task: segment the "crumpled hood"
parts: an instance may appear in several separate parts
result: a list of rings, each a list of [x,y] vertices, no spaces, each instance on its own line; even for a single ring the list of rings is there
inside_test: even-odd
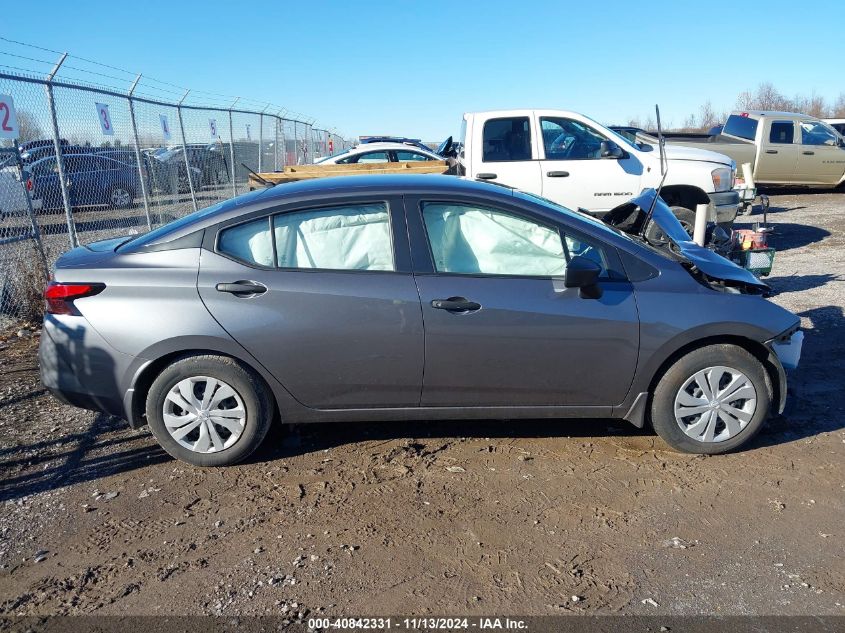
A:
[[[723,154],[712,151],[668,143],[665,146],[665,155],[668,160],[675,160],[698,161],[709,162],[731,166],[734,160]]]
[[[651,220],[659,226],[675,246],[674,253],[688,263],[694,266],[710,278],[735,284],[744,284],[758,289],[767,294],[771,291],[770,287],[756,277],[752,273],[709,249],[698,245],[691,239],[666,203],[658,196]],[[625,232],[638,237],[643,233],[642,228],[648,212],[657,194],[654,189],[648,189],[628,202],[613,209],[601,218],[604,222]]]

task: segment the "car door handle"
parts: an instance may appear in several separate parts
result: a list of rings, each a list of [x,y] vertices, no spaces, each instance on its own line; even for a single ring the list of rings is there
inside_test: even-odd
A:
[[[456,313],[464,313],[476,311],[481,309],[481,304],[467,299],[463,297],[449,297],[451,298],[440,300],[431,300],[431,306],[436,309],[440,309]]]
[[[489,180],[498,178],[496,173],[482,172],[484,173],[478,173],[476,177],[478,178],[476,179]]]
[[[231,283],[217,283],[216,290],[220,292],[230,293],[236,296],[243,296],[243,297],[263,294],[267,291],[267,287],[262,284],[252,281],[241,280]]]
[[[766,153],[769,154],[776,154],[779,152],[776,150],[766,150]]]
[[[570,175],[568,171],[548,171],[546,175],[551,178],[556,177],[567,177]]]
[[[814,152],[812,151],[803,151],[802,154],[805,155],[814,155]]]

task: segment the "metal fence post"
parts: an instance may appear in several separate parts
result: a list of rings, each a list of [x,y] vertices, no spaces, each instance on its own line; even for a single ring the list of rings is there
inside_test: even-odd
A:
[[[238,96],[229,109],[229,120],[230,142],[230,154],[232,166],[232,178],[231,178],[233,194],[234,198],[238,195],[237,190],[237,186],[235,178],[236,172],[234,142],[233,122],[232,109],[236,105],[240,98]]]
[[[140,73],[131,86],[128,95],[128,101],[131,125],[133,134],[134,146],[140,181],[141,190],[148,227],[152,231],[152,222],[144,166],[140,150],[140,146],[132,96],[137,85],[141,78]]]
[[[36,244],[43,265],[46,277],[45,281],[49,281],[50,275],[50,271],[42,239],[33,208],[31,197],[22,182],[24,189],[24,197],[26,197],[28,218],[31,226],[33,238]],[[24,170],[24,166],[18,147],[20,139],[14,139],[14,154],[19,172],[22,174]]]
[[[273,117],[274,123],[274,171],[278,171],[278,163],[279,141],[279,130],[280,120],[275,116]]]
[[[189,187],[194,211],[198,211],[198,207],[190,164],[188,157],[186,143],[186,138],[184,128],[182,113],[182,104],[189,93],[187,90],[177,105],[177,112],[181,135],[183,153]],[[178,199],[178,178],[177,181],[177,188],[176,195]]]
[[[281,132],[282,162],[282,169],[287,165],[287,139],[284,127],[285,120],[283,114],[284,116],[285,109],[284,108],[277,113],[277,124]]]
[[[259,144],[258,167],[258,172],[261,173],[263,165],[263,124],[264,114],[268,106],[264,108],[259,116]]]
[[[54,146],[59,174],[59,181],[65,212],[69,238],[71,248],[78,246],[78,240],[70,202],[62,149],[52,85],[52,80],[64,62],[68,54],[64,53],[46,78],[45,88],[49,106]]]

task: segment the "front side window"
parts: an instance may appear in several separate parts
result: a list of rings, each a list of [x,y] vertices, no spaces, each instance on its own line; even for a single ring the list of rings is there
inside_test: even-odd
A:
[[[794,139],[794,125],[792,121],[773,121],[771,125],[769,137],[770,143],[779,144],[792,144]]]
[[[833,131],[821,122],[805,121],[800,122],[802,140],[802,144],[819,146],[820,145],[836,145],[837,138]]]
[[[278,267],[282,268],[348,270],[395,271],[388,205],[382,202],[364,205],[354,205],[311,211],[280,214],[273,218]]]
[[[585,124],[574,120],[562,118],[542,117],[541,126],[546,159],[551,160],[574,160],[601,159],[601,144],[606,138]]]
[[[529,121],[528,117],[512,117],[508,118],[491,119],[485,122],[483,129],[483,162],[493,162],[524,161],[531,160],[531,143]]]
[[[423,204],[423,215],[436,271],[440,273],[559,277],[565,273],[567,258],[564,244],[557,229],[506,212],[468,204],[433,202]]]

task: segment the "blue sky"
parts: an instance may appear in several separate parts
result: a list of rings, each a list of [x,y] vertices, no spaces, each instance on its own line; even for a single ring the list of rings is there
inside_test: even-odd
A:
[[[806,10],[792,2],[692,3],[670,2],[562,2],[510,1],[342,2],[90,1],[42,0],[37,4],[6,1],[0,35],[96,60],[182,86],[272,102],[310,116],[349,135],[388,133],[437,140],[458,131],[462,111],[516,107],[547,107],[576,110],[609,124],[648,116],[658,102],[666,122],[679,124],[709,98],[716,110],[731,109],[738,93],[770,80],[785,95],[814,92],[830,101],[845,90],[845,40],[837,34],[834,17],[842,14],[841,0],[815,2]]]

